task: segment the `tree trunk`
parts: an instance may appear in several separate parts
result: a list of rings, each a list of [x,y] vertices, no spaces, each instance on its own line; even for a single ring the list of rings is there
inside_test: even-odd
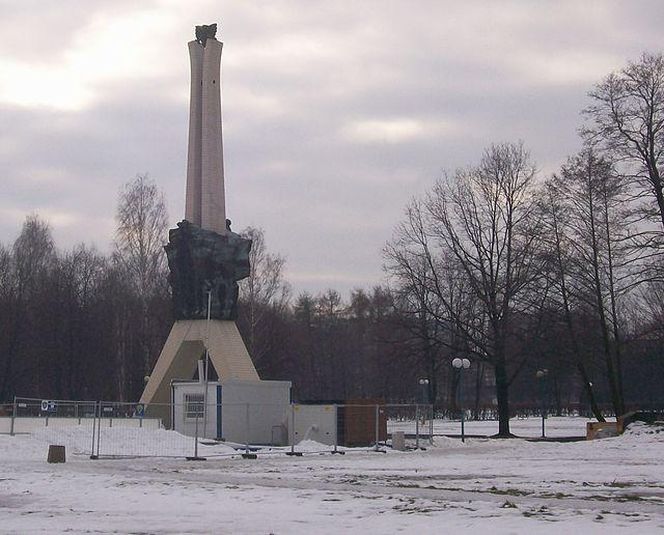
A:
[[[474,401],[473,416],[475,420],[480,420],[480,409],[481,395],[482,385],[484,374],[484,364],[480,361],[477,366],[477,370],[475,380],[475,392]]]
[[[18,344],[19,332],[23,317],[19,308],[16,313],[16,317],[11,333],[8,348],[4,355],[5,359],[4,368],[3,372],[0,376],[0,400],[8,400],[14,396],[16,391],[16,387],[13,383],[14,375],[13,365],[16,353],[16,348]]]
[[[584,389],[588,398],[591,410],[596,419],[600,422],[604,422],[606,421],[601,412],[595,398],[594,393],[591,382],[589,380],[585,367],[581,362],[577,362],[577,368],[582,378],[583,382]]]
[[[561,248],[561,243],[562,239],[558,223],[558,219],[555,213],[553,215],[553,226],[556,250],[556,257],[560,280],[561,295],[563,302],[565,323],[571,340],[576,366],[582,378],[593,414],[599,422],[606,422],[596,402],[592,388],[582,358],[570,308],[563,258]]]
[[[496,394],[498,410],[499,428],[497,436],[503,438],[507,438],[515,436],[510,433],[509,387],[509,383],[504,356],[501,356],[496,359],[494,366],[495,370]]]
[[[604,207],[604,218],[605,236],[607,243],[608,277],[609,293],[611,312],[611,321],[614,340],[614,344],[616,387],[616,393],[619,405],[616,409],[616,416],[621,415],[625,412],[622,365],[621,339],[620,332],[618,325],[618,320],[614,279],[613,260],[613,250],[611,240],[610,225],[608,213],[609,211],[609,204],[606,189],[603,191]]]
[[[588,173],[588,207],[590,228],[591,236],[593,281],[598,317],[598,324],[602,337],[604,355],[607,372],[607,377],[614,411],[617,417],[622,414],[622,403],[617,383],[606,317],[604,300],[602,293],[599,259],[599,250],[597,232],[595,221],[596,213],[594,202],[590,171]]]
[[[653,190],[659,210],[660,220],[664,228],[664,193],[662,189],[662,181],[657,166],[656,159],[653,158],[648,160],[648,169],[650,180],[653,186]]]
[[[552,373],[553,377],[553,389],[555,408],[555,415],[558,417],[562,416],[562,408],[560,387],[557,370]]]

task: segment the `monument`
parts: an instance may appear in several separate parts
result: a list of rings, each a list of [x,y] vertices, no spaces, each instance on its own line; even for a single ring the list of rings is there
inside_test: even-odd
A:
[[[169,403],[173,379],[192,379],[199,360],[206,350],[220,380],[260,381],[234,320],[237,316],[238,281],[249,276],[249,254],[252,242],[231,231],[230,221],[226,219],[225,206],[220,80],[222,44],[216,38],[217,26],[196,26],[196,39],[188,43],[191,67],[191,82],[185,219],[169,232],[169,242],[166,246],[172,291],[175,322],[141,396],[140,403]]]
[[[194,225],[222,235],[226,233],[226,225],[220,88],[220,69],[222,49],[222,43],[216,40],[215,36],[217,28],[216,23],[208,26],[196,26],[196,39],[188,43],[191,71],[190,110],[185,219]]]

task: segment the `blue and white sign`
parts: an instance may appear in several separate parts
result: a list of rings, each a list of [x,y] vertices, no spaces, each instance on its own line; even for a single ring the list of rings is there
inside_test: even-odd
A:
[[[55,401],[49,400],[42,400],[41,403],[41,411],[44,412],[55,412],[56,410],[56,405]]]

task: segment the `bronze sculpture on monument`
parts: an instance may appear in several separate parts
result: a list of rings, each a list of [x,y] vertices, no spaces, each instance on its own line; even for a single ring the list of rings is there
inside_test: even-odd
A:
[[[211,318],[221,320],[237,320],[238,281],[248,277],[250,272],[249,257],[251,241],[229,231],[224,235],[195,226],[186,219],[178,223],[178,228],[169,230],[169,242],[165,247],[170,272],[169,280],[172,290],[174,317],[178,320],[207,319],[209,303]]]
[[[220,83],[222,43],[216,39],[216,24],[196,27],[196,39],[188,43],[191,66],[191,85],[185,219],[169,232],[169,242],[166,246],[172,290],[175,322],[141,396],[140,403],[170,403],[171,383],[174,379],[192,379],[196,370],[198,361],[206,350],[220,380],[260,381],[234,320],[237,316],[238,281],[249,276],[249,254],[252,242],[230,231],[230,221],[226,220],[225,204]]]

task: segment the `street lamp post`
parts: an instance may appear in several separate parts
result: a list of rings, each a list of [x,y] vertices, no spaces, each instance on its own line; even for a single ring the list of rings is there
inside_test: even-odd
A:
[[[546,406],[545,393],[545,381],[548,374],[548,369],[543,368],[536,371],[536,377],[539,383],[540,389],[541,415],[541,437],[544,438],[546,437],[545,432]]]
[[[429,404],[429,378],[421,378],[417,381],[420,386],[420,399],[421,403],[426,405]]]
[[[428,396],[428,386],[429,382],[428,378],[419,378],[418,383],[419,387],[416,401],[415,410],[416,441],[416,449],[419,449],[420,423],[420,404],[426,405]],[[424,424],[424,416],[422,416],[422,424]]]
[[[211,289],[209,289],[207,293],[207,320],[206,327],[205,350],[204,380],[203,382],[204,386],[203,401],[203,437],[207,438],[208,400],[208,378],[209,356],[209,337],[211,313]]]
[[[457,395],[459,402],[459,407],[461,411],[461,438],[462,442],[465,442],[464,410],[462,406],[462,398],[461,394],[462,380],[462,373],[464,369],[468,369],[470,366],[470,361],[465,358],[456,358],[452,360],[452,365],[456,370],[459,375]]]

